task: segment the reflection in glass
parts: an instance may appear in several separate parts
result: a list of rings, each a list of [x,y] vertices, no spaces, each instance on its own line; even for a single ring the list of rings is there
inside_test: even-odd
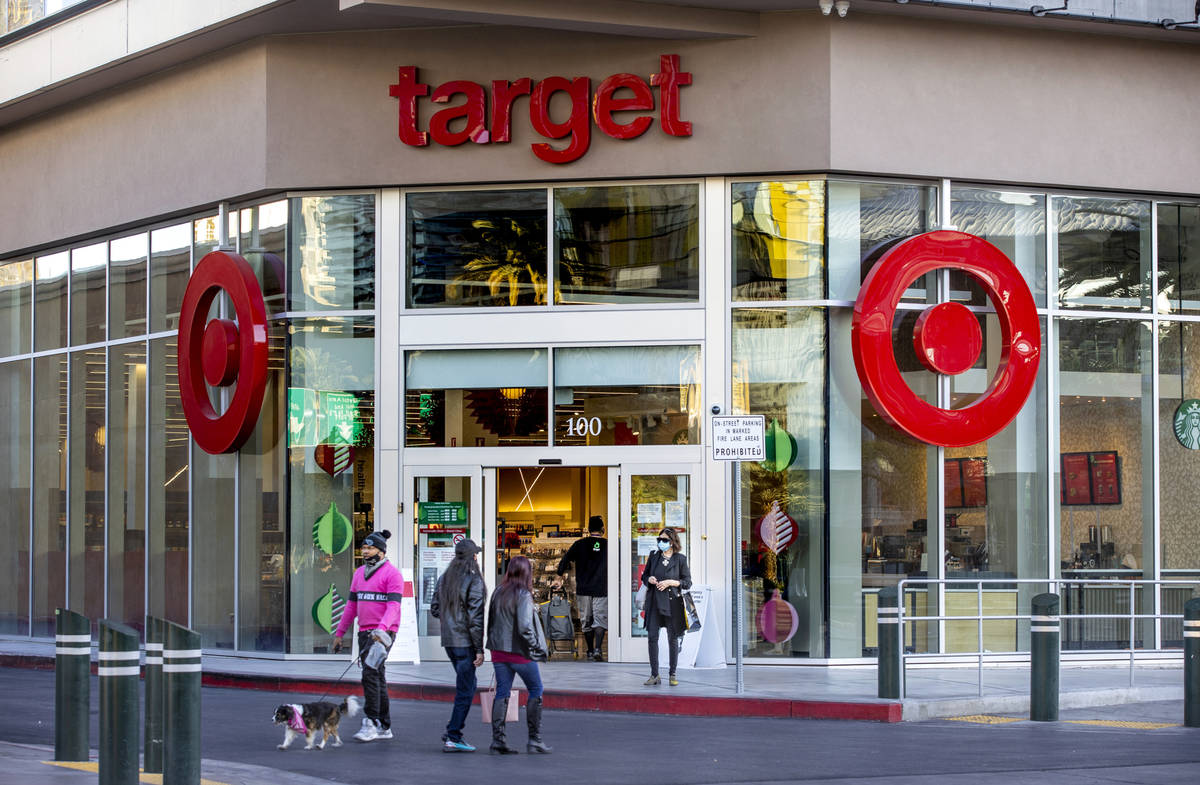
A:
[[[327,653],[336,624],[333,616],[336,600],[347,601],[358,545],[374,528],[374,330],[370,320],[295,320],[290,327],[291,340],[288,391],[288,461],[289,483],[287,574],[289,592],[288,653]]]
[[[237,544],[235,520],[235,475],[237,468],[237,456],[233,454],[210,455],[193,444],[191,452],[192,497],[204,501],[193,505],[192,514],[192,575],[205,577],[192,582],[193,604],[192,628],[200,633],[203,648],[233,649],[235,645],[235,549]]]
[[[55,608],[66,607],[67,491],[67,391],[68,369],[67,355],[63,353],[35,358],[34,363],[34,435],[32,448],[33,480],[34,557],[32,576],[33,610],[31,634],[40,637],[53,636],[55,629]]]
[[[767,459],[760,463],[742,462],[743,518],[740,522],[746,621],[743,652],[750,657],[819,657],[824,656],[823,626],[825,481],[824,462],[826,331],[824,310],[817,308],[734,309],[732,339],[732,413],[765,416]]]
[[[1045,266],[1046,199],[1044,195],[957,187],[952,190],[951,223],[961,231],[981,237],[1002,251],[1016,266],[1033,294],[1036,305],[1045,306],[1046,275]],[[950,274],[951,284],[951,299],[974,305],[988,305],[987,296],[973,277],[953,269]]]
[[[70,357],[69,444],[67,452],[69,467],[69,565],[68,598],[72,607],[95,621],[105,615],[105,456],[107,437],[105,418],[106,352],[102,348],[72,353]]]
[[[1158,313],[1200,314],[1200,205],[1174,204],[1158,204],[1158,262],[1157,307]]]
[[[150,329],[152,333],[178,329],[183,294],[190,276],[191,254],[191,227],[186,223],[155,230],[151,234],[150,287]]]
[[[325,197],[299,197],[290,200],[291,244],[289,249],[291,293],[289,309],[293,311],[370,310],[375,306],[375,202],[373,194]]]
[[[1149,282],[1152,253],[1151,240],[1152,232],[1150,203],[1145,201],[1092,198],[1055,197],[1053,203],[1057,221],[1055,240],[1058,268],[1059,300],[1063,308],[1122,309],[1149,309]]]
[[[106,320],[106,268],[108,260],[107,242],[71,249],[71,344],[76,345],[96,343],[105,340]]]
[[[889,243],[931,230],[937,223],[937,188],[930,186],[867,182],[829,181],[828,186],[828,256],[829,298],[852,301],[857,298],[861,283],[876,259],[876,253]],[[913,281],[904,300],[927,301],[927,291],[932,292],[931,279],[927,275],[924,280]]]
[[[149,614],[181,624],[188,624],[189,594],[181,576],[189,575],[189,458],[190,436],[180,398],[178,383],[176,339],[172,336],[152,340],[150,344],[149,391],[149,456],[148,507],[149,586],[147,596]]]
[[[35,303],[34,315],[35,321],[35,350],[40,351],[61,348],[67,346],[68,310],[68,277],[70,270],[70,255],[67,250],[39,258],[35,259],[35,281],[34,285]]]
[[[627,303],[696,302],[699,298],[699,187],[693,184],[555,188],[554,193],[554,234],[556,269],[555,303]]]
[[[33,260],[27,260],[0,264],[0,357],[30,352],[31,345],[31,314],[33,271]]]
[[[1159,453],[1160,521],[1162,570],[1200,570],[1200,540],[1196,535],[1196,511],[1200,509],[1200,484],[1194,480],[1200,475],[1200,367],[1200,326],[1193,323],[1164,322],[1159,325],[1159,397],[1157,414],[1160,438]]]
[[[110,321],[109,334],[110,340],[144,334],[146,329],[146,299],[148,234],[142,233],[110,241],[109,304]]]
[[[107,617],[141,630],[144,622],[146,526],[146,490],[147,384],[146,345],[142,342],[112,346],[109,351],[108,417],[104,440],[107,449],[108,499],[108,602]]]
[[[406,353],[406,409],[405,414],[406,446],[460,447],[465,446],[516,446],[545,445],[547,441],[547,352],[542,349],[416,351]]]
[[[30,485],[31,481],[30,440],[31,407],[30,380],[31,363],[27,360],[0,364],[0,508],[5,512],[0,517],[0,541],[6,545],[0,552],[0,634],[25,635],[29,633]]]
[[[438,579],[448,566],[454,555],[453,535],[465,529],[468,534],[471,518],[471,478],[466,476],[414,476],[414,500],[416,504],[412,519],[414,524],[414,563],[416,567],[414,590],[417,603],[417,623],[419,636],[440,636],[440,621],[429,613]],[[485,547],[483,539],[472,537],[481,548]]]
[[[240,253],[254,270],[262,290],[268,314],[277,314],[286,310],[285,289],[287,276],[285,264],[287,241],[288,200],[281,200],[240,210]]]
[[[461,191],[438,193],[411,193],[406,195],[407,302],[410,307],[524,306],[545,304],[547,283],[546,240],[546,191],[539,190]]]
[[[678,533],[685,555],[691,556],[689,545],[691,529],[690,522],[691,505],[689,476],[685,474],[643,475],[634,474],[630,477],[631,511],[631,537],[629,551],[632,581],[629,592],[633,637],[647,638],[643,608],[637,601],[637,593],[641,586],[641,579],[649,554],[657,549],[656,536],[663,528],[670,526]],[[697,569],[692,565],[693,579]],[[661,637],[665,646],[665,633]]]
[[[732,187],[732,260],[734,281],[733,300],[752,300],[821,299],[824,289],[824,243],[825,181],[733,183]]]
[[[698,346],[654,346],[650,347],[599,347],[555,350],[555,445],[610,445],[699,444],[702,405],[700,401],[700,352]]]

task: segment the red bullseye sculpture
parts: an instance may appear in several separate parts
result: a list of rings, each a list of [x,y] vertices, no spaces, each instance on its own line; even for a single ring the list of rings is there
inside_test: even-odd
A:
[[[178,370],[181,401],[189,427],[198,446],[210,454],[236,452],[251,435],[258,421],[268,376],[268,328],[264,298],[252,268],[242,256],[228,251],[212,251],[196,265],[184,294],[178,336]],[[207,385],[226,387],[237,384],[226,412],[219,415],[211,404]],[[237,319],[207,319],[211,306],[222,290],[227,293],[233,305]]]
[[[897,428],[923,442],[952,448],[981,443],[1005,428],[1022,408],[1035,383],[1040,351],[1040,327],[1035,303],[1019,271],[999,249],[977,236],[955,231],[935,231],[904,240],[885,252],[866,277],[854,309],[851,335],[853,356],[864,391],[880,415]],[[906,289],[915,279],[939,268],[962,270],[980,282],[996,311],[1001,326],[1001,357],[997,373],[985,393],[972,405],[959,409],[942,409],[921,399],[907,386],[897,365],[892,346],[892,326],[897,307]],[[941,303],[922,312],[914,331],[914,348],[925,367],[937,373],[953,376],[973,366],[982,348],[982,335],[975,316],[961,303]]]

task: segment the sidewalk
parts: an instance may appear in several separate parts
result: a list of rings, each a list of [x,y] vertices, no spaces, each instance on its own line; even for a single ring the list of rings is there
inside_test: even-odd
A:
[[[743,716],[865,720],[892,722],[986,714],[1028,714],[1030,673],[1027,665],[990,665],[983,668],[983,692],[980,696],[975,666],[909,668],[906,699],[899,701],[877,699],[877,669],[873,666],[787,666],[757,665],[744,667],[744,694],[736,694],[735,669],[679,669],[679,687],[643,687],[648,668],[642,664],[553,661],[542,665],[546,709],[556,709],[714,716]],[[1061,710],[1177,700],[1182,721],[1183,679],[1182,661],[1138,664],[1130,687],[1129,665],[1062,665],[1060,680]],[[338,683],[348,661],[274,660],[207,654],[203,658],[203,684],[314,695],[358,692],[358,667],[352,667]],[[418,664],[389,663],[387,671],[391,695],[398,700],[453,700],[453,670],[443,661]],[[52,642],[0,639],[0,666],[53,669],[54,647]],[[492,667],[486,663],[477,673],[480,687],[492,681]],[[659,699],[644,700],[653,691]]]

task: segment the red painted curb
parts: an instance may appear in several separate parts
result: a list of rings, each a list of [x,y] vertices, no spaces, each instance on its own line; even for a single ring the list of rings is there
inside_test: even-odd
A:
[[[643,693],[601,693],[547,690],[544,694],[544,705],[547,709],[683,716],[830,719],[894,723],[902,720],[902,705],[898,702],[815,701],[781,699],[664,695],[658,691]],[[210,672],[202,672],[203,686],[248,689],[284,693],[325,694],[335,696],[358,694],[361,688],[358,682]],[[388,693],[393,699],[453,702],[455,691],[450,685],[390,684]],[[33,655],[0,655],[0,666],[53,671],[55,659]],[[521,689],[522,704],[528,695]]]

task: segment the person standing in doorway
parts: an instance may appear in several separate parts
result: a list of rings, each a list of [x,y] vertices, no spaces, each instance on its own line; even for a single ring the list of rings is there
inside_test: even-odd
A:
[[[476,558],[481,549],[470,539],[463,539],[454,546],[455,556],[437,583],[430,611],[432,616],[439,619],[441,642],[456,672],[456,693],[451,717],[443,737],[443,753],[475,752],[475,748],[464,740],[463,731],[476,689],[476,670],[484,661],[484,616],[486,589]]]
[[[646,630],[648,634],[648,652],[651,675],[644,684],[648,686],[660,684],[659,669],[659,647],[660,629],[665,628],[668,634],[669,650],[669,686],[678,686],[676,672],[680,643],[686,627],[682,594],[691,588],[691,576],[686,557],[681,551],[681,544],[678,534],[673,528],[666,527],[657,536],[657,550],[649,556],[642,574],[642,583],[648,587],[644,609]]]
[[[603,535],[605,526],[603,517],[596,515],[590,517],[588,528],[589,534],[573,543],[557,566],[558,579],[553,586],[562,587],[563,578],[573,563],[575,569],[577,606],[587,649],[587,658],[594,661],[602,661],[604,640],[608,624],[607,603],[607,542]]]
[[[333,652],[340,652],[343,646],[343,637],[357,616],[359,626],[358,645],[362,667],[362,681],[364,696],[364,717],[361,729],[353,737],[363,742],[392,738],[388,691],[385,673],[386,655],[395,639],[400,624],[404,579],[400,572],[386,557],[386,547],[390,532],[377,530],[364,539],[360,551],[364,563],[355,572],[351,582],[349,598],[334,637]],[[377,642],[384,648],[384,655],[375,667],[368,666],[370,648]]]

